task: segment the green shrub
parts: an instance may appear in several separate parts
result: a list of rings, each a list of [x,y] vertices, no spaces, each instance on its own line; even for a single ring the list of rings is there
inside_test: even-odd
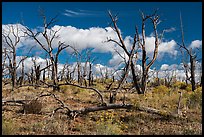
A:
[[[69,86],[64,85],[62,86],[60,86],[60,91],[64,93],[65,92],[67,91],[68,87]]]
[[[156,87],[155,87],[153,91],[153,92],[158,93],[169,93],[170,89],[167,87],[163,85],[161,85]]]
[[[184,90],[188,87],[187,86],[186,84],[182,82],[181,84],[180,82],[179,88]]]
[[[17,130],[17,126],[15,126],[14,122],[11,120],[7,120],[3,119],[2,124],[2,135],[14,135],[15,134]]]
[[[178,88],[182,90],[191,91],[192,91],[192,89],[191,84],[187,84],[184,82],[182,82],[178,81],[174,83],[173,86],[174,88]]]
[[[185,90],[189,92],[192,91],[192,86],[189,84],[188,84],[185,89]]]
[[[173,85],[174,88],[180,88],[178,89],[184,88],[186,84],[185,83],[185,82],[176,81]]]
[[[102,112],[102,113],[99,120],[95,123],[97,124],[96,127],[96,133],[99,135],[118,135],[122,133],[122,132],[119,125],[117,123],[114,119],[113,113],[106,112]]]
[[[189,107],[192,108],[201,108],[202,106],[202,87],[199,88],[195,90],[195,91],[190,94],[189,99]]]

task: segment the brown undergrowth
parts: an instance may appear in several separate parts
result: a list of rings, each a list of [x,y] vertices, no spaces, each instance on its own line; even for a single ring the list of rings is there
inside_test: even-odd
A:
[[[178,91],[182,92],[183,94],[181,102],[181,111],[185,118],[186,119],[170,119],[160,116],[143,112],[120,109],[92,112],[78,117],[73,120],[68,117],[60,111],[53,116],[55,117],[50,117],[51,112],[60,105],[50,96],[39,99],[39,102],[32,102],[35,107],[41,107],[39,112],[35,114],[22,112],[22,108],[18,106],[3,106],[2,117],[2,134],[27,135],[65,135],[69,134],[80,135],[84,134],[93,135],[124,135],[176,135],[176,134],[183,135],[189,135],[202,134],[202,88],[198,88],[194,93],[181,89],[158,86],[153,88],[148,88],[148,92],[143,95],[139,95],[134,92],[130,92],[126,91],[122,92],[117,95],[117,103],[121,103],[124,95],[126,99],[125,103],[129,104],[147,106],[145,107],[150,107],[175,113],[177,112],[177,105],[179,97]],[[80,109],[91,106],[97,106],[100,100],[95,92],[85,89],[81,89],[71,86],[62,86],[62,92],[55,92],[55,95],[65,103],[72,109]],[[24,87],[17,89],[11,94],[9,87],[3,87],[2,92],[2,98],[5,100],[11,100],[12,98],[19,99],[34,99],[37,95],[43,91],[51,90],[53,89],[45,89],[41,88],[35,89],[32,87]],[[104,92],[103,94],[106,101],[108,101],[109,92]],[[99,88],[103,89],[101,83]]]

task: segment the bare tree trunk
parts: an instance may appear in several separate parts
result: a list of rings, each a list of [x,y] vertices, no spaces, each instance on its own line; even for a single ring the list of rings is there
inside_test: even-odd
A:
[[[146,85],[147,79],[147,74],[146,70],[143,74],[141,88],[141,94],[144,94],[145,93],[147,84]]]
[[[159,71],[156,72],[157,78],[157,84],[159,87],[160,83],[160,80],[158,76]]]
[[[182,39],[182,44],[177,44],[181,47],[179,48],[182,48],[186,51],[190,58],[190,67],[191,75],[189,79],[188,77],[188,81],[190,79],[191,84],[192,88],[192,92],[193,91],[196,89],[195,82],[195,63],[196,55],[192,53],[192,48],[188,49],[185,45],[184,40],[184,35],[182,22],[181,13],[180,16],[181,29]],[[181,51],[182,53],[182,50]]]
[[[13,90],[16,86],[16,75],[17,77],[16,72],[16,50],[17,49],[13,48],[13,66],[12,70],[13,74],[12,75],[12,92]]]
[[[53,77],[53,91],[59,90],[58,85],[57,71],[57,67],[56,69],[55,65],[53,65],[53,70],[52,71],[53,75],[52,73]]]
[[[188,78],[189,80],[188,71],[187,64],[184,64],[185,73],[186,77],[185,82],[187,86],[188,83]]]
[[[45,74],[46,72],[45,68],[43,71],[43,81],[46,82],[45,80],[46,78]]]
[[[25,76],[24,71],[24,61],[22,61],[22,67],[21,74],[22,78],[20,82],[20,84],[21,86],[24,81],[24,74]]]
[[[34,71],[32,67],[31,69],[31,84],[33,84],[34,80]]]
[[[81,70],[80,63],[78,61],[77,66],[78,78],[78,82],[82,87],[81,77],[81,73],[80,68]]]
[[[142,93],[139,86],[137,76],[136,77],[133,61],[131,64],[132,75],[133,77],[133,82],[134,86],[136,89],[138,94],[142,94]]]
[[[90,62],[89,64],[89,79],[88,77],[89,86],[92,86],[92,81],[91,83],[92,79],[92,66]]]
[[[49,80],[50,78],[50,67],[47,68],[47,74],[48,72],[47,77]],[[46,65],[49,66],[49,62],[46,58]]]
[[[191,72],[191,80],[192,90],[193,92],[196,88],[195,83],[195,58],[192,56],[190,56]]]
[[[40,77],[41,74],[40,69],[40,65],[38,65],[38,67],[37,65],[35,69],[36,79],[36,85],[39,85]]]

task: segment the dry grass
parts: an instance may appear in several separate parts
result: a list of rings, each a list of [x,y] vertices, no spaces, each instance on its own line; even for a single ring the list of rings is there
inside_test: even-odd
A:
[[[186,115],[186,119],[183,120],[179,119],[167,119],[163,117],[143,112],[137,112],[129,110],[110,110],[106,111],[92,112],[86,115],[78,117],[74,120],[67,118],[63,113],[57,113],[52,119],[49,115],[59,104],[52,97],[44,97],[40,99],[40,106],[43,108],[36,110],[42,112],[38,114],[24,114],[19,111],[22,108],[11,106],[4,106],[2,112],[3,122],[2,124],[3,134],[26,135],[65,135],[70,134],[79,135],[83,134],[94,135],[106,134],[107,135],[120,135],[118,134],[127,135],[177,135],[175,134],[184,135],[189,135],[202,134],[202,88],[198,88],[194,93],[186,91],[186,90],[162,87],[157,87],[155,88],[149,88],[147,93],[144,95],[139,95],[135,93],[126,93],[126,103],[151,107],[176,113],[179,95],[178,91],[182,91],[183,95],[181,103],[181,111]],[[68,105],[72,109],[79,109],[90,106],[96,106],[100,100],[99,101],[98,96],[95,92],[70,86],[63,86],[60,93],[55,93],[58,97]],[[35,89],[31,87],[25,87],[15,90],[12,96],[8,86],[7,87],[3,87],[2,92],[3,99],[12,99],[13,96],[16,99],[34,99],[36,95],[46,89]],[[119,93],[117,96],[117,103],[122,103],[123,94]],[[102,93],[105,97],[106,101],[108,100],[109,93]],[[102,84],[98,84],[101,89],[105,89]]]

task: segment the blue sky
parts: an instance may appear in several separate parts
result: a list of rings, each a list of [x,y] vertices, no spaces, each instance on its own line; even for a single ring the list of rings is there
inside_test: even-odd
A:
[[[141,20],[139,10],[144,11],[144,13],[152,13],[155,9],[159,8],[160,19],[164,21],[158,26],[158,30],[174,28],[175,30],[171,32],[164,35],[165,40],[169,41],[173,40],[180,43],[181,42],[180,29],[180,22],[179,17],[180,11],[182,14],[183,24],[184,28],[184,32],[186,45],[190,45],[192,41],[197,40],[202,41],[202,2],[2,2],[2,24],[19,23],[23,18],[25,25],[31,28],[35,28],[42,25],[42,21],[38,13],[39,7],[43,8],[48,18],[50,18],[58,14],[59,14],[57,25],[62,26],[72,26],[78,29],[88,29],[92,27],[97,27],[104,28],[108,27],[108,23],[110,23],[110,19],[106,10],[110,10],[114,13],[118,13],[119,20],[118,21],[118,26],[122,32],[124,37],[129,36],[133,37],[136,24],[140,29]],[[177,54],[177,58],[172,56],[165,52],[162,57],[156,61],[155,67],[160,68],[162,64],[180,64],[181,60],[179,53]],[[107,65],[112,56],[111,52],[105,52],[99,53],[95,52],[93,56],[98,56],[99,60],[97,61],[102,64]],[[65,62],[64,57],[68,54],[63,53],[60,57],[61,64]],[[147,27],[146,32],[149,36],[152,31]],[[201,49],[198,53],[198,58],[201,58],[202,54]]]

